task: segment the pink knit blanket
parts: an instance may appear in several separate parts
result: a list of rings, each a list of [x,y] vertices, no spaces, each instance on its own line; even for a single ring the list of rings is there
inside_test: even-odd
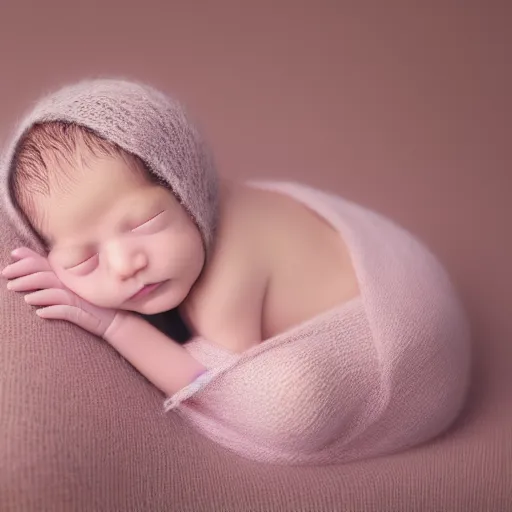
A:
[[[470,355],[470,334],[467,319],[447,274],[434,256],[412,235],[383,216],[336,196],[293,183],[251,183],[255,186],[288,194],[321,215],[337,229],[349,247],[360,285],[361,295],[241,354],[230,353],[200,338],[192,340],[187,347],[210,371],[204,379],[181,391],[166,402],[166,410],[176,410],[210,439],[243,456],[265,462],[318,464],[337,463],[394,453],[431,439],[452,424],[463,404],[469,381]]]

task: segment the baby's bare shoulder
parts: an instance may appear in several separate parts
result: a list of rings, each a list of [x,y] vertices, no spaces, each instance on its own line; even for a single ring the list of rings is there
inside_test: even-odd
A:
[[[221,206],[221,218],[212,257],[206,266],[203,274],[186,301],[185,308],[187,317],[196,333],[235,352],[241,352],[261,341],[261,323],[262,307],[269,273],[268,260],[261,239],[256,210],[257,206],[251,192],[237,186],[231,190]]]
[[[268,278],[262,316],[262,331],[264,340],[354,297],[358,292],[357,276],[353,267],[348,249],[340,233],[314,210],[285,194],[263,190],[255,190],[250,193],[251,200],[244,201],[250,206],[250,216],[256,238],[256,244],[259,248],[259,259],[267,262]]]

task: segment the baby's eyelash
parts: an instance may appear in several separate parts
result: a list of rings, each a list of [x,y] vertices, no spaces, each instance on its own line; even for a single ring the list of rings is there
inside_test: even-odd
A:
[[[67,270],[73,270],[77,269],[83,265],[87,263],[91,260],[97,256],[97,254],[95,254],[90,257],[71,267],[68,267]]]
[[[153,216],[149,219],[146,221],[138,225],[134,228],[133,227],[132,231],[138,230],[137,229],[142,227],[148,224],[152,221],[159,217],[160,215],[164,213],[164,211],[162,211],[157,214]]]

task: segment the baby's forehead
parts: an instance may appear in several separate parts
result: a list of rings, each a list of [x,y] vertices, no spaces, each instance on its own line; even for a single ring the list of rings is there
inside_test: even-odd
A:
[[[79,180],[66,188],[62,187],[46,197],[40,197],[36,205],[38,218],[49,239],[61,233],[69,233],[74,230],[86,230],[93,226],[100,226],[104,224],[114,225],[143,217],[150,210],[157,208],[167,208],[175,202],[172,193],[163,187],[129,176],[124,175],[122,168],[106,176],[93,176],[88,179]]]

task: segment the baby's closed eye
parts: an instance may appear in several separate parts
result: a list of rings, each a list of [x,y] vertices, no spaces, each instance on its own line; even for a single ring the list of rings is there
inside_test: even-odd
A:
[[[75,273],[81,274],[85,274],[91,272],[97,265],[99,260],[99,256],[97,253],[90,256],[86,257],[75,263],[65,265],[63,268],[68,271]]]
[[[134,233],[149,234],[157,231],[161,229],[165,226],[166,222],[166,211],[162,211],[157,214],[142,222],[137,223],[137,225],[130,230]]]

